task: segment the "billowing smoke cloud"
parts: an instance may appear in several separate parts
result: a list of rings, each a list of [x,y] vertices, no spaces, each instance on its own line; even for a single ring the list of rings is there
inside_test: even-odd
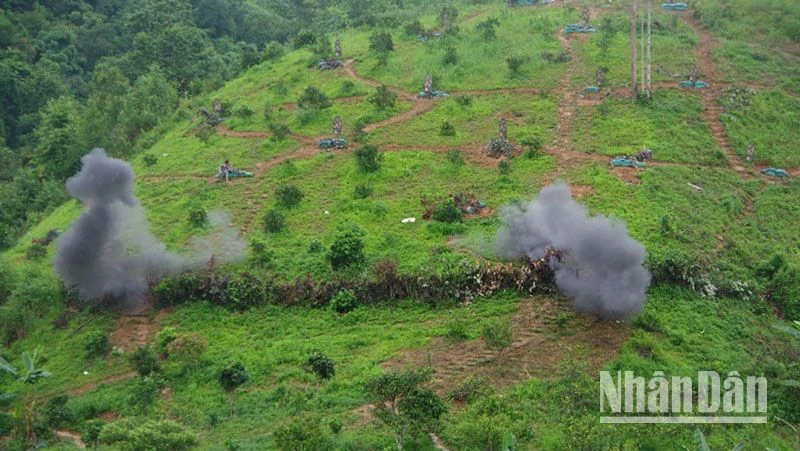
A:
[[[164,244],[152,235],[143,209],[134,195],[134,174],[129,164],[120,160],[108,157],[103,149],[95,149],[82,158],[82,169],[65,183],[68,192],[84,204],[85,211],[57,241],[57,252],[54,262],[55,269],[66,285],[76,287],[83,299],[94,300],[108,297],[130,305],[141,301],[148,289],[148,284],[165,276],[205,265],[213,255],[218,263],[245,254],[246,246],[231,227],[227,227],[228,219],[218,214],[210,215],[215,232],[195,242],[192,247],[198,250],[185,256],[168,252]]]
[[[508,207],[505,211],[505,225],[497,235],[496,244],[501,255],[512,260],[526,255],[534,260],[544,257],[548,247],[563,252],[565,256],[560,260],[551,257],[550,262],[558,289],[572,300],[576,311],[596,314],[605,319],[621,319],[642,312],[645,295],[652,276],[643,266],[645,255],[644,247],[629,236],[625,224],[602,216],[589,216],[585,208],[573,200],[568,186],[562,182],[543,189],[537,198],[525,207]]]

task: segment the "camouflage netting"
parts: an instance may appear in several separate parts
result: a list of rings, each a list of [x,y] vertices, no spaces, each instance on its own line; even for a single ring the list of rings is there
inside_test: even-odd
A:
[[[503,156],[507,157],[512,156],[516,153],[517,147],[512,144],[508,141],[497,138],[492,138],[484,149],[484,151],[490,156],[495,157],[499,157]]]

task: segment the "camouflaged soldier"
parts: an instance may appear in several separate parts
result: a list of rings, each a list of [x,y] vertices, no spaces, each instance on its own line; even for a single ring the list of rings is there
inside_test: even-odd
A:
[[[449,33],[451,30],[450,23],[449,12],[445,10],[442,16],[442,19],[443,27],[446,33]]]
[[[753,162],[755,158],[754,151],[754,147],[752,143],[751,143],[749,144],[748,144],[746,156],[748,162]]]
[[[598,87],[602,87],[604,83],[604,76],[605,72],[602,68],[598,68],[596,72],[596,82]]]
[[[337,59],[341,59],[342,57],[342,51],[340,39],[337,38],[335,42],[335,52]]]
[[[590,15],[589,9],[585,6],[582,11],[582,22],[584,27],[589,27]]]
[[[342,125],[341,120],[339,116],[336,116],[333,122],[333,131],[336,137],[339,138],[341,134],[342,130]]]
[[[499,122],[499,138],[502,142],[506,142],[507,140],[507,122],[505,118],[501,118]]]
[[[690,69],[689,79],[692,84],[696,83],[698,76],[698,68],[693,63]]]
[[[433,96],[432,89],[432,76],[428,75],[425,79],[423,87],[423,91],[425,96],[427,97],[431,97]]]

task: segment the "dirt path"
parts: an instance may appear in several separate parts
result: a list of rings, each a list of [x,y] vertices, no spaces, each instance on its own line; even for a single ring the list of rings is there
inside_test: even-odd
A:
[[[92,391],[102,384],[109,384],[121,381],[132,379],[137,376],[138,373],[134,371],[130,371],[121,373],[99,380],[89,382],[76,388],[71,389],[67,391],[67,395],[71,397],[76,397]]]
[[[500,351],[489,349],[481,338],[453,343],[438,337],[422,348],[408,350],[381,364],[384,369],[394,370],[431,365],[434,371],[432,385],[441,394],[446,394],[469,376],[481,376],[487,378],[494,387],[501,388],[509,387],[534,377],[548,379],[556,377],[562,360],[579,359],[586,362],[590,371],[599,369],[607,362],[618,356],[621,345],[626,341],[631,331],[623,324],[611,321],[603,321],[589,315],[576,315],[567,303],[548,298],[521,300],[517,312],[511,321],[513,341],[510,346]]]
[[[216,126],[216,129],[219,134],[226,137],[242,138],[247,139],[269,139],[272,135],[271,133],[262,131],[237,131],[230,129],[226,124],[222,123]]]
[[[85,449],[86,447],[85,443],[82,441],[81,437],[78,433],[70,431],[62,430],[54,430],[54,433],[59,440],[64,440],[72,442],[77,448],[81,449]]]
[[[364,131],[368,133],[380,128],[406,122],[432,109],[435,105],[435,100],[429,99],[414,99],[412,107],[409,111],[393,116],[382,121],[371,124],[364,127]]]

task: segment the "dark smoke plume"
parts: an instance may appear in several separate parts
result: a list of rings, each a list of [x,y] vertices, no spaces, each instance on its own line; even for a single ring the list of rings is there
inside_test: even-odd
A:
[[[121,160],[108,157],[103,149],[95,149],[81,159],[82,169],[65,183],[68,192],[84,204],[85,211],[57,241],[57,252],[54,262],[55,270],[67,286],[75,287],[83,299],[94,300],[109,298],[129,305],[139,303],[147,292],[149,284],[165,276],[203,266],[213,254],[217,262],[229,260],[231,255],[243,255],[246,247],[232,230],[223,226],[214,234],[194,244],[197,251],[185,256],[167,252],[165,245],[150,233],[145,213],[134,194],[134,174],[129,164]],[[224,235],[221,245],[215,246],[212,239]],[[211,215],[218,222],[228,222],[217,215]],[[215,255],[213,248],[220,251]]]
[[[513,206],[505,209],[505,224],[496,237],[497,248],[503,257],[513,259],[527,256],[533,259],[543,258],[548,247],[564,252],[564,258],[559,261],[553,257],[550,261],[558,289],[572,300],[577,311],[597,314],[604,319],[622,319],[641,312],[651,275],[643,266],[645,255],[644,247],[628,235],[625,224],[602,216],[589,216],[585,208],[573,200],[568,186],[562,182],[543,189],[535,200],[523,207]]]

